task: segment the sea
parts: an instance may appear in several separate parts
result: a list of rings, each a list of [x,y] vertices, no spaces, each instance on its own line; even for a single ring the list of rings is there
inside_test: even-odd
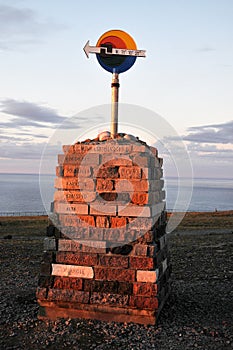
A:
[[[214,211],[233,210],[233,179],[209,178],[180,179],[169,177],[164,179],[165,183],[166,201],[166,209],[172,211],[197,211],[201,212],[208,211]],[[53,201],[55,175],[22,174],[0,174],[0,215],[35,214],[41,214],[50,211],[51,202]]]

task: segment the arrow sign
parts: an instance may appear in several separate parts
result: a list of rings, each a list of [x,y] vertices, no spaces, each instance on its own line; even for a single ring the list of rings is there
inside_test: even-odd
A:
[[[146,51],[144,50],[131,50],[127,49],[115,48],[102,47],[90,46],[89,43],[89,39],[83,49],[87,57],[88,58],[89,58],[89,54],[92,53],[98,54],[103,53],[110,56],[113,55],[129,56],[140,57],[146,57]]]

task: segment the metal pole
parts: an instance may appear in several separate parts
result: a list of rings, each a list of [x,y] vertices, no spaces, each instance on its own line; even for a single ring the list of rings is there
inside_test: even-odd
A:
[[[116,137],[118,130],[118,109],[119,91],[119,85],[120,87],[119,80],[119,74],[117,73],[113,73],[112,76],[112,82],[111,86],[112,90],[112,99],[111,118],[111,137],[114,138]]]

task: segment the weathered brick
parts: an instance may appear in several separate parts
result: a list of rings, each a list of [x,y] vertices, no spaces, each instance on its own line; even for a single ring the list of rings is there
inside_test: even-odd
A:
[[[154,223],[153,219],[151,218],[137,217],[136,219],[134,218],[128,218],[129,224],[130,229],[140,229],[149,231],[152,227]]]
[[[157,281],[158,277],[158,271],[157,269],[153,271],[140,270],[136,271],[136,278],[137,282],[148,282],[155,283]]]
[[[60,222],[62,226],[66,226],[81,227],[95,226],[95,221],[94,216],[86,215],[79,215],[75,214],[69,215],[61,214],[59,217]]]
[[[114,155],[115,153],[119,153],[126,154],[131,152],[133,148],[133,145],[129,144],[127,144],[121,145],[119,142],[115,141],[111,141],[104,144],[93,145],[92,149],[89,152],[100,154],[110,153],[110,154]]]
[[[150,146],[150,152],[156,157],[158,157],[158,152],[157,148],[156,148],[152,146]]]
[[[109,226],[109,221],[107,216],[97,216],[96,219],[96,227],[103,228],[108,228]]]
[[[64,176],[64,171],[62,166],[57,166],[56,169],[56,176],[60,177],[63,176]]]
[[[113,181],[108,179],[99,179],[98,177],[96,185],[96,190],[100,192],[105,192],[112,191],[113,189]]]
[[[144,283],[136,282],[134,283],[133,284],[133,294],[138,295],[150,297],[151,296],[157,296],[158,294],[158,285],[154,283]]]
[[[95,279],[98,280],[109,280],[128,281],[135,281],[135,270],[126,269],[116,268],[110,268],[98,267],[94,267]]]
[[[134,193],[133,194],[131,200],[132,203],[135,204],[140,205],[144,205],[149,203],[149,194],[147,193],[140,192],[136,192]]]
[[[140,206],[132,204],[129,204],[126,206],[119,205],[118,208],[118,215],[121,216],[138,217],[138,216],[145,217],[151,217],[151,210],[150,206]]]
[[[104,204],[100,202],[96,201],[91,203],[90,204],[90,215],[116,215],[116,205],[114,205],[104,202]]]
[[[106,166],[131,166],[134,164],[128,155],[122,155],[106,154],[102,154],[102,164],[104,164]]]
[[[71,214],[71,213],[83,215],[88,214],[88,205],[83,203],[74,203],[70,204],[59,202],[55,202],[54,205],[54,211],[61,214]]]
[[[67,190],[77,190],[79,189],[89,191],[93,191],[95,187],[95,184],[92,178],[86,178],[84,182],[83,178],[80,179],[76,177],[63,177],[65,178],[60,177],[58,178],[56,178],[55,181],[54,187],[58,189]]]
[[[78,290],[82,290],[83,285],[83,281],[81,278],[63,277],[58,277],[58,276],[54,278],[54,281],[53,288],[58,289],[69,289]]]
[[[146,257],[137,257],[131,256],[129,259],[129,267],[132,268],[137,269],[150,270],[154,269],[155,265],[154,262],[154,258]]]
[[[80,291],[69,289],[51,289],[48,291],[48,295],[47,299],[51,301],[55,300],[56,301],[63,301],[72,302],[83,303],[87,304],[89,301],[89,292]]]
[[[103,293],[101,292],[110,293],[114,293],[114,294],[118,293],[118,281],[111,281],[93,280],[84,280],[84,291],[94,292],[98,292]]]
[[[133,166],[129,167],[121,167],[119,168],[119,172],[120,178],[127,179],[140,179],[141,177],[141,168],[136,166]]]
[[[130,296],[129,305],[129,306],[136,307],[140,309],[158,309],[158,299],[155,297],[134,296],[133,296]]]
[[[97,265],[98,261],[98,259],[97,254],[91,254],[72,252],[65,252],[61,251],[56,253],[56,262],[59,263],[69,264],[85,266],[92,266]]]
[[[103,293],[99,293],[93,292],[90,299],[90,304],[99,304],[104,305],[106,304],[120,306],[126,306],[128,302],[128,295],[115,294]]]
[[[94,171],[94,175],[96,178],[100,178],[104,179],[108,178],[109,179],[117,178],[119,177],[118,168],[117,166],[106,166],[104,165]]]
[[[72,265],[56,264],[52,264],[52,275],[59,276],[68,276],[72,277],[89,278],[93,278],[93,269],[92,267],[82,266]]]
[[[62,147],[63,151],[65,154],[68,153],[74,153],[75,152],[74,147],[74,145],[63,145]]]
[[[127,179],[129,180],[123,179],[116,179],[114,180],[115,186],[115,188],[117,192],[127,192],[142,191],[144,192],[149,190],[149,182],[146,180],[135,180]]]
[[[100,255],[99,258],[99,265],[103,266],[114,267],[128,268],[128,257],[124,256],[116,255]]]
[[[119,282],[118,290],[118,294],[124,294],[131,295],[133,290],[133,283],[127,282]]]
[[[126,221],[126,217],[111,217],[111,227],[113,228],[120,227],[118,228],[125,227],[127,223]]]
[[[147,256],[148,249],[148,245],[141,244],[137,244],[133,246],[133,252],[132,250],[131,255],[140,256]]]
[[[89,230],[89,240],[103,240],[104,235],[105,231],[103,228],[94,227],[90,227]]]
[[[131,156],[131,158],[133,161],[134,165],[135,165],[141,168],[148,167],[150,167],[151,161],[151,156],[147,153],[141,154],[135,153],[135,154]]]
[[[59,190],[54,193],[54,200],[72,202],[77,202],[86,203],[94,201],[96,197],[96,193],[92,191],[88,191],[84,190],[81,191],[77,190],[76,191],[72,190]]]

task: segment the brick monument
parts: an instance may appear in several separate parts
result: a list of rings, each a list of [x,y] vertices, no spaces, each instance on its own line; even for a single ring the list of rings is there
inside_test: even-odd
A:
[[[159,314],[169,294],[169,278],[171,270],[166,231],[165,193],[163,187],[162,159],[158,157],[157,150],[131,135],[118,134],[113,138],[107,132],[92,140],[88,140],[63,147],[63,154],[58,156],[58,165],[56,169],[55,189],[51,220],[44,243],[44,250],[37,292],[37,299],[40,306],[39,319],[74,318],[85,318],[124,322],[132,322],[144,324],[155,324]]]

